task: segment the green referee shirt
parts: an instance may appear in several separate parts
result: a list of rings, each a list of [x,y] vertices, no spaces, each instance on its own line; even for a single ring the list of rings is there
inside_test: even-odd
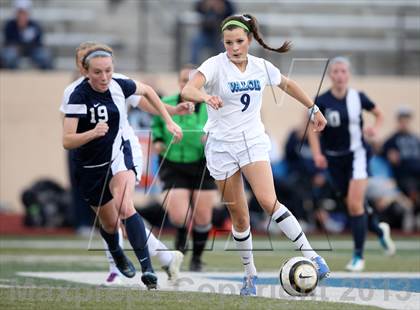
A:
[[[159,155],[166,156],[165,158],[170,161],[181,163],[188,163],[200,161],[204,158],[204,146],[202,142],[202,138],[204,134],[203,128],[207,120],[207,113],[205,103],[199,103],[195,105],[195,110],[192,114],[186,115],[173,115],[172,118],[183,130],[183,139],[178,143],[173,143],[170,145],[172,138],[172,134],[166,129],[166,125],[163,119],[159,116],[153,116],[152,127],[153,142],[162,141],[168,149]],[[180,94],[165,97],[161,100],[166,104],[174,106],[181,102]]]

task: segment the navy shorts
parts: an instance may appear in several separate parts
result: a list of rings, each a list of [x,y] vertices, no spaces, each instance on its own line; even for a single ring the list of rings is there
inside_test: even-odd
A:
[[[209,172],[206,166],[206,161],[204,160],[198,162],[188,163],[178,163],[165,160],[164,161],[159,172],[159,176],[164,185],[163,188],[165,190],[173,188],[181,188],[195,190],[212,190],[217,188],[213,178],[211,177]]]
[[[101,206],[113,199],[113,197],[110,191],[109,184],[112,177],[112,172],[108,164],[101,167],[89,168],[78,167],[76,171],[76,180],[81,194],[83,198],[89,205],[94,207]]]
[[[347,196],[350,180],[357,179],[365,179],[369,177],[369,173],[368,164],[370,157],[370,153],[363,148],[345,155],[333,156],[326,156],[328,161],[328,171],[331,185],[337,193],[342,197]]]

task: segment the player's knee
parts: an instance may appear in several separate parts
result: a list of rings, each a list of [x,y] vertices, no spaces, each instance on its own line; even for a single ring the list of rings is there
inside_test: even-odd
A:
[[[262,195],[259,197],[257,197],[257,199],[261,207],[269,214],[271,214],[273,211],[275,207],[277,202],[277,198],[275,197],[271,197],[267,195]]]
[[[124,202],[120,205],[117,205],[117,207],[118,217],[121,219],[126,219],[130,217],[137,212],[132,203],[128,201],[122,201]]]
[[[182,216],[178,214],[179,215],[174,216],[170,216],[170,222],[174,225],[178,227],[183,226],[186,222],[186,216]]]
[[[211,221],[212,213],[212,209],[210,208],[197,208],[194,216],[194,221],[200,225],[204,225],[209,223]]]
[[[117,232],[118,230],[118,225],[115,224],[115,221],[101,221],[102,228],[109,234],[113,234]]]
[[[233,224],[236,231],[240,231],[241,232],[246,230],[250,225],[249,221],[249,217],[245,216],[239,216],[239,217],[232,219]]]
[[[204,226],[205,226],[211,223],[211,214],[208,214],[204,213],[202,214],[196,214],[195,218],[194,216],[194,221],[195,225]]]
[[[364,207],[362,203],[355,201],[348,201],[347,205],[348,211],[351,216],[355,216],[362,215],[364,212]]]

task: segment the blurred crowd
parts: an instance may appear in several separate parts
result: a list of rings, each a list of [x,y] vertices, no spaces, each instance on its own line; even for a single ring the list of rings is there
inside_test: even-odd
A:
[[[23,58],[26,58],[30,60],[35,67],[44,70],[53,69],[53,59],[51,51],[48,47],[44,46],[43,38],[44,32],[39,22],[31,17],[31,12],[32,2],[29,0],[14,0],[14,16],[5,22],[3,26],[3,46],[0,55],[0,67],[8,69],[17,69],[21,67]]]

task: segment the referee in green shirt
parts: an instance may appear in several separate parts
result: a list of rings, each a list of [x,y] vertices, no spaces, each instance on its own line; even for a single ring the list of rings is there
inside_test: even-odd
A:
[[[162,117],[154,116],[152,124],[153,142],[154,148],[161,158],[161,167],[158,174],[163,184],[163,189],[168,192],[164,206],[167,210],[171,223],[177,227],[177,233],[175,241],[175,248],[184,253],[188,247],[187,242],[188,232],[192,227],[193,253],[190,265],[190,271],[202,271],[202,262],[201,258],[211,227],[212,210],[217,198],[216,186],[206,167],[206,163],[204,154],[205,136],[203,128],[207,120],[206,103],[197,103],[194,112],[189,115],[174,115],[173,119],[182,129],[184,133],[183,139],[177,144],[171,143],[173,136],[167,129]],[[187,82],[193,66],[186,66],[181,69],[178,82],[179,82],[180,92]],[[175,106],[183,101],[179,93],[162,99],[164,103]]]

